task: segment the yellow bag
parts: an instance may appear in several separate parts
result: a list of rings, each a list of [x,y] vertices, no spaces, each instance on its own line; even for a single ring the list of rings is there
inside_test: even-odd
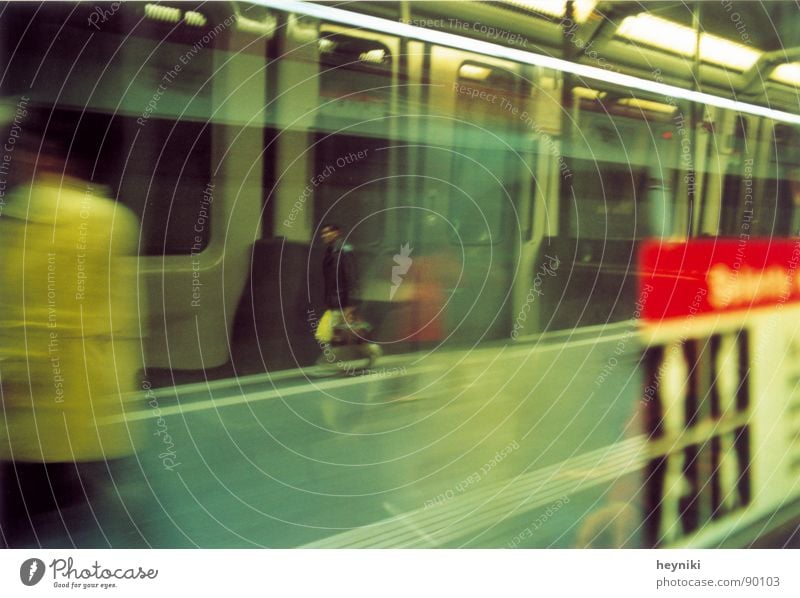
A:
[[[315,337],[318,342],[323,343],[329,343],[332,341],[334,332],[333,319],[333,315],[331,310],[326,310],[322,317],[318,322],[315,332]]]

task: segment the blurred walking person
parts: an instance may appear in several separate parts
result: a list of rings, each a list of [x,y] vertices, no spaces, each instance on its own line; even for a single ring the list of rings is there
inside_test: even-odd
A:
[[[347,367],[345,361],[352,353],[368,360],[368,367],[372,368],[382,352],[377,344],[368,341],[367,337],[371,328],[358,314],[358,275],[353,246],[345,242],[340,226],[333,224],[326,224],[321,228],[320,237],[326,247],[322,267],[326,311],[319,323],[316,338],[322,343],[328,345],[320,361],[326,361],[326,355],[335,355],[338,367]],[[347,346],[355,347],[353,352],[343,348]],[[334,351],[330,351],[330,345],[338,348]]]
[[[138,337],[135,259],[139,224],[132,213],[77,176],[61,145],[44,137],[40,125],[47,120],[31,114],[15,147],[12,166],[17,184],[7,195],[0,222],[0,547],[105,545],[105,523],[98,518],[114,464],[134,451],[135,436],[122,419],[125,396],[135,390],[135,377],[141,365]]]

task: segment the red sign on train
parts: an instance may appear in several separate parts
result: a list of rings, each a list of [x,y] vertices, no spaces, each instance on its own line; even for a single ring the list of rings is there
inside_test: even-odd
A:
[[[652,321],[703,314],[743,310],[755,307],[772,306],[800,300],[800,240],[752,239],[730,239],[710,238],[676,242],[655,240],[644,243],[639,254],[640,283],[639,288],[639,311],[643,320]]]

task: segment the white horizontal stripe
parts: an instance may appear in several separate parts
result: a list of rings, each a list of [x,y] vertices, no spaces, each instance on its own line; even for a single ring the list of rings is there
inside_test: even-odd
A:
[[[356,377],[316,383],[300,384],[283,389],[276,389],[194,402],[155,409],[146,409],[129,413],[122,418],[126,421],[133,421],[188,413],[292,396],[309,392],[356,385],[378,380],[391,379],[437,371],[442,368],[431,367],[414,367],[396,375],[389,376],[381,372]],[[486,359],[480,353],[491,351],[504,351],[502,357],[506,359],[515,357],[530,356],[555,350],[562,351],[569,348],[610,343],[623,338],[632,338],[634,331],[609,336],[562,343],[548,346],[530,345],[522,347],[513,344],[505,347],[494,347],[471,352],[461,361],[455,361],[453,366],[458,367],[474,363],[485,363]],[[169,392],[161,393],[155,397],[177,396],[179,400],[182,393],[196,391],[195,385],[188,385],[184,387],[175,387]],[[228,385],[220,384],[216,389],[239,386],[232,383]],[[148,397],[143,393],[136,393],[136,398],[140,400]],[[120,418],[114,418],[108,421],[115,422]],[[302,370],[307,374],[310,370]],[[200,387],[206,387],[201,382]]]
[[[262,382],[268,383],[294,378],[307,378],[313,376],[315,366],[298,368],[261,373],[159,388],[152,391],[156,398],[180,397],[184,395],[197,392],[239,388],[244,385]],[[578,340],[570,341],[571,336],[579,337],[584,341],[586,335],[596,332],[601,333],[605,332],[610,334],[619,328],[635,330],[636,321],[632,320],[620,322],[545,332],[537,334],[521,336],[507,346],[516,348],[524,346],[532,347],[539,343],[552,342],[563,337],[568,337],[566,342],[578,342]],[[419,358],[419,352],[381,357],[380,362],[380,368],[399,367]]]
[[[363,383],[388,378],[384,373],[378,373],[351,378],[333,380],[310,384],[301,384],[285,388],[238,395],[203,401],[193,402],[155,409],[147,409],[130,413],[123,416],[124,421],[135,421],[175,415],[182,415],[194,412],[221,408],[308,393],[319,390],[324,390]],[[436,368],[415,368],[412,373],[425,373]],[[407,376],[409,372],[390,377],[395,378]],[[119,417],[110,421],[120,421]]]
[[[575,63],[562,59],[517,49],[441,31],[437,31],[386,19],[346,11],[329,6],[302,2],[278,0],[254,0],[253,3],[274,9],[308,16],[332,22],[371,30],[509,60],[520,63],[549,68],[587,78],[674,98],[683,99],[794,124],[800,124],[800,115],[790,113],[702,92],[689,90],[595,67]]]
[[[521,476],[511,485],[508,479],[477,491],[467,493],[428,509],[422,508],[379,522],[338,534],[306,545],[310,548],[409,547],[417,545],[406,538],[410,535],[437,539],[439,544],[482,529],[502,515],[507,514],[527,498],[523,507],[513,513],[517,516],[565,496],[640,469],[650,457],[646,451],[647,437],[642,435],[619,443],[601,448]],[[575,470],[589,473],[578,480],[562,480],[552,483],[547,482]],[[502,494],[501,500],[494,500],[491,509],[477,517],[466,517],[470,512],[481,509],[496,494]],[[457,523],[457,531],[445,536],[441,535]],[[502,511],[499,515],[493,511]]]

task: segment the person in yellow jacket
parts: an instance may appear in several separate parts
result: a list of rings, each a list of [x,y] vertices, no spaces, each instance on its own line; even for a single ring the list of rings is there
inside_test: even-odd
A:
[[[105,196],[101,188],[65,173],[64,159],[51,151],[32,153],[19,146],[14,157],[17,175],[27,167],[30,176],[8,194],[0,216],[0,477],[0,546],[42,545],[46,538],[76,536],[84,522],[69,518],[75,503],[90,507],[102,472],[111,461],[133,454],[137,437],[121,415],[129,409],[141,363],[137,309],[138,293],[135,258],[139,228],[137,218],[126,208]]]

